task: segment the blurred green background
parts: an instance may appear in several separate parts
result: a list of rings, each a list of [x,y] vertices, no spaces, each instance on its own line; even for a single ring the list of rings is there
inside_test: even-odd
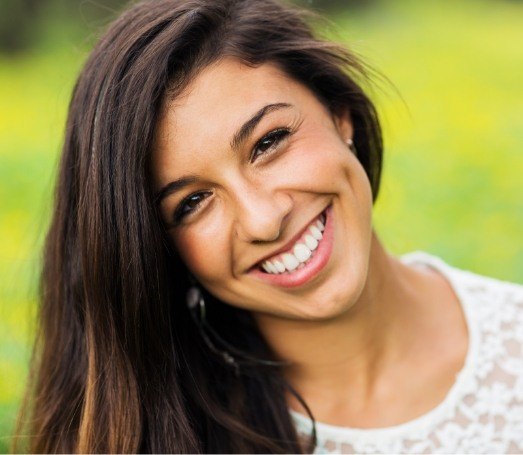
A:
[[[523,282],[523,2],[503,0],[302,1],[308,5],[325,7],[336,25],[326,31],[331,37],[345,42],[390,80],[395,87],[383,83],[371,92],[379,107],[385,131],[386,154],[381,193],[375,208],[375,227],[390,250],[397,254],[420,249],[439,255],[453,265],[506,280]],[[0,213],[0,451],[7,451],[16,413],[23,391],[35,322],[40,254],[52,204],[52,191],[69,96],[77,74],[90,47],[121,1],[4,0],[0,5]]]

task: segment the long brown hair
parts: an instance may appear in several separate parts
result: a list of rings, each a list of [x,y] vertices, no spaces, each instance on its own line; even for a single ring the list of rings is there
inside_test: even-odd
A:
[[[222,57],[234,57],[253,67],[267,61],[277,64],[287,75],[304,84],[334,113],[349,109],[354,129],[354,142],[376,198],[378,193],[382,156],[381,132],[375,109],[357,82],[366,76],[363,65],[343,48],[316,38],[302,12],[273,0],[161,0],[138,3],[119,17],[109,28],[88,59],[76,85],[70,107],[51,224],[46,242],[41,283],[40,327],[37,338],[21,433],[29,434],[31,452],[275,452],[299,452],[307,450],[299,440],[284,398],[288,388],[278,367],[255,366],[242,367],[238,375],[206,346],[184,302],[188,284],[187,272],[168,243],[154,203],[149,172],[149,157],[161,104],[165,97],[175,97],[202,68]],[[271,353],[248,313],[207,296],[209,323],[231,344],[252,356],[270,359]]]

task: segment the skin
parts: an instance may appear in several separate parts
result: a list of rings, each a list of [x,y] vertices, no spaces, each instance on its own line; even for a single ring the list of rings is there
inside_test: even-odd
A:
[[[349,152],[346,141],[354,135],[349,112],[334,117],[309,90],[269,63],[253,69],[231,59],[223,59],[201,71],[180,97],[165,103],[158,126],[152,166],[156,190],[181,177],[193,177],[190,184],[164,198],[159,205],[175,249],[201,285],[223,301],[252,311],[265,338],[280,358],[293,361],[284,374],[305,399],[319,422],[364,428],[395,425],[426,413],[445,397],[464,361],[468,344],[467,330],[458,299],[446,279],[432,269],[405,266],[385,251],[372,227],[372,199],[369,181],[356,156]],[[326,266],[308,283],[291,289],[274,285],[249,273],[258,262],[277,251],[328,206],[332,207],[334,230],[333,251]],[[287,104],[266,114],[243,143],[233,149],[231,139],[242,124],[265,105],[275,103]],[[203,191],[195,210],[178,224],[173,224],[173,214],[188,195]],[[287,127],[292,132],[263,155],[257,143],[271,131]],[[302,412],[298,403],[289,395],[288,406]]]

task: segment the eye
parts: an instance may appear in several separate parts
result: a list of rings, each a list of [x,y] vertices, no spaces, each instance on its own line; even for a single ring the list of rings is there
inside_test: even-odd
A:
[[[174,221],[175,225],[179,224],[182,221],[189,215],[197,211],[200,205],[206,198],[212,194],[209,190],[191,194],[183,199],[177,207],[174,213]]]
[[[253,162],[260,156],[264,154],[272,152],[280,143],[282,141],[290,134],[290,130],[286,128],[280,128],[270,132],[264,136],[258,141],[254,147],[251,157],[250,161]]]

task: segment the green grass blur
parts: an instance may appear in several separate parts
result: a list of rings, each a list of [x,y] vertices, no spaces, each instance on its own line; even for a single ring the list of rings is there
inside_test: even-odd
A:
[[[523,2],[503,0],[416,1],[398,0],[379,3],[374,9],[338,14],[334,20],[341,28],[332,35],[345,41],[392,82],[399,92],[383,83],[372,95],[379,105],[385,131],[386,155],[381,191],[375,210],[375,224],[377,231],[391,251],[397,254],[419,249],[439,255],[454,265],[506,280],[523,282],[523,119]],[[70,92],[87,51],[80,40],[66,40],[63,34],[51,32],[47,40],[25,55],[15,58],[0,57],[0,452],[7,451],[14,421],[24,387],[33,333],[41,249],[52,203],[53,184]]]

